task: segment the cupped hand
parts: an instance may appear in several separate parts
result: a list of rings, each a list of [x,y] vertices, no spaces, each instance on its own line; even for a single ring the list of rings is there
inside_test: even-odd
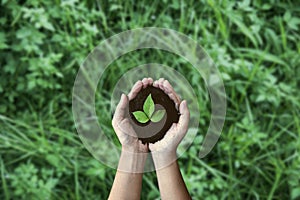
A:
[[[114,116],[112,121],[112,125],[122,146],[122,150],[124,150],[128,152],[139,153],[147,153],[148,151],[148,145],[146,144],[142,144],[142,143],[138,138],[136,133],[131,125],[128,113],[129,107],[129,101],[136,97],[136,96],[142,88],[146,88],[148,85],[152,85],[153,81],[151,78],[145,78],[141,81],[137,81],[133,87],[128,95],[122,94],[121,99],[119,103],[116,108]]]
[[[187,133],[190,116],[189,110],[187,104],[185,100],[181,102],[179,97],[175,92],[173,88],[170,83],[162,78],[152,84],[154,85],[152,86],[162,89],[175,103],[175,105],[179,106],[179,109],[180,115],[178,123],[173,123],[172,125],[165,135],[164,138],[157,142],[153,144],[151,143],[149,144],[149,148],[152,153],[153,156],[163,157],[161,158],[165,159],[164,157],[176,156],[176,151],[178,146],[186,134]]]

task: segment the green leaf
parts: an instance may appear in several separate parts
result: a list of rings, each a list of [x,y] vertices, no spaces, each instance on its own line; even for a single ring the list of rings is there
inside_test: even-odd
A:
[[[143,109],[145,113],[148,117],[148,118],[152,118],[151,117],[154,111],[155,107],[154,102],[150,93],[149,95],[145,101],[143,107]]]
[[[245,23],[243,23],[242,19],[240,18],[242,18],[239,14],[231,12],[225,12],[225,15],[229,18],[231,22],[235,24],[244,35],[249,38],[252,43],[256,46],[257,46],[257,41],[253,34],[252,33],[252,32]]]
[[[299,196],[300,198],[300,187],[292,189],[291,196],[291,197],[293,200],[298,198]]]
[[[145,113],[141,111],[137,111],[133,112],[133,114],[138,122],[143,123],[145,123],[149,121],[149,119]]]
[[[151,116],[151,121],[154,122],[159,122],[164,116],[166,112],[164,109],[162,110],[158,110],[155,112],[154,113],[152,117]]]

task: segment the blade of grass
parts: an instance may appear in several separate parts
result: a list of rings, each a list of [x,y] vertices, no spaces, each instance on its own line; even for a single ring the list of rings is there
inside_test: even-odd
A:
[[[9,190],[8,189],[6,179],[5,172],[5,168],[2,157],[0,156],[1,172],[2,188],[4,193],[5,199],[5,200],[9,200],[10,198]]]

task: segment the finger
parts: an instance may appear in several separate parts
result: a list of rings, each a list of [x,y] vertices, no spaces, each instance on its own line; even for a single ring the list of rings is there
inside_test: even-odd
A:
[[[168,80],[166,80],[162,83],[165,90],[165,92],[169,93],[174,92],[174,90],[172,86],[171,85]]]
[[[179,118],[178,125],[179,130],[185,134],[188,128],[189,121],[190,117],[190,113],[188,109],[186,100],[185,100],[183,101],[182,101],[179,108],[180,114],[181,114]]]
[[[142,80],[143,84],[143,88],[145,88],[153,83],[153,79],[151,78],[145,78]]]
[[[179,104],[177,100],[177,99],[173,93],[169,93],[168,95],[172,101],[173,100],[176,104]]]
[[[148,79],[148,84],[151,85],[153,84],[153,80],[150,76]]]
[[[166,88],[164,84],[167,80],[163,79],[159,79],[159,88],[163,90],[166,94],[172,92],[171,89],[169,92],[168,90],[167,86]]]
[[[180,102],[175,96],[173,93],[168,93],[170,94],[167,94],[172,101],[174,101],[176,110],[178,110],[178,106],[180,103]]]
[[[180,99],[176,92],[174,90],[172,86],[169,82],[170,81],[166,80],[163,82],[163,85],[164,89],[167,94],[172,94],[174,95],[174,99],[171,100],[174,100],[175,103],[180,104]]]
[[[148,84],[148,79],[147,78],[143,78],[142,80],[143,86],[143,88],[146,88]]]
[[[141,82],[140,80],[136,82],[132,88],[128,95],[129,99],[130,100],[131,100],[136,97],[136,96],[141,89],[142,89],[143,85],[142,80]]]
[[[154,88],[155,87],[158,87],[158,80],[155,80],[153,83]]]
[[[128,105],[128,97],[124,94],[122,94],[121,97],[119,104],[117,105],[113,119],[113,123],[114,122],[118,123],[119,122],[124,118],[126,109]]]
[[[158,80],[158,84],[159,88],[163,90],[164,91],[163,83],[165,79],[164,78],[161,78]]]

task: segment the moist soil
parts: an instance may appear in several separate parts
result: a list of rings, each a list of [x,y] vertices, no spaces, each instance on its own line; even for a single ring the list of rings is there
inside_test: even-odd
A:
[[[144,143],[154,143],[162,139],[173,123],[177,123],[180,115],[177,109],[176,109],[174,101],[170,99],[168,95],[164,93],[164,91],[158,88],[152,86],[148,86],[139,92],[136,97],[129,102],[129,110],[130,116],[133,122],[132,125],[137,134],[139,139]],[[141,123],[136,120],[132,112],[137,111],[143,111],[143,105],[146,99],[150,93],[155,104],[155,110],[164,108],[167,112],[161,121],[155,123],[150,121],[150,120],[146,123]]]

